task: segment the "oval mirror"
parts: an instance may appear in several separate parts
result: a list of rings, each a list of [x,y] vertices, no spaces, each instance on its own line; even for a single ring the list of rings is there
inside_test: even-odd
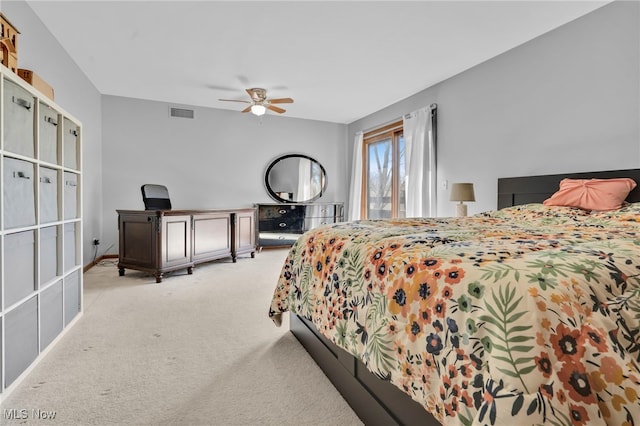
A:
[[[270,196],[276,201],[284,203],[303,203],[310,202],[319,198],[324,192],[326,188],[326,174],[322,165],[311,157],[300,154],[289,154],[276,158],[268,167],[265,174],[265,185]]]

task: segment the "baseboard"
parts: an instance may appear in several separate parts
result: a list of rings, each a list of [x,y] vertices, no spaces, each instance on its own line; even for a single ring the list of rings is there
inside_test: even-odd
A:
[[[117,254],[106,254],[99,257],[95,260],[88,264],[83,267],[83,273],[87,272],[89,270],[94,266],[98,264],[103,260],[108,259],[118,258],[120,256]]]

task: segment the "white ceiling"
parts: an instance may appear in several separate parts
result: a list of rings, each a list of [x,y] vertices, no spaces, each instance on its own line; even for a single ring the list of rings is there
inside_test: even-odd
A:
[[[281,106],[287,109],[286,116],[342,123],[349,123],[392,104],[608,3],[604,1],[334,1],[47,1],[27,0],[30,6],[102,94],[148,99],[185,105],[241,110],[246,106],[235,102],[219,102],[218,98],[247,99],[244,88],[265,87],[269,97],[292,97],[296,103]]]

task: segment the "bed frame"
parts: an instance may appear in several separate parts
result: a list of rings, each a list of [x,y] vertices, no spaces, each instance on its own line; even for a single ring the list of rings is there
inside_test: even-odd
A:
[[[502,178],[498,179],[498,209],[506,207],[531,203],[540,203],[551,196],[558,190],[560,181],[565,178],[582,179],[588,179],[595,178],[599,179],[614,178],[622,178],[626,177],[634,179],[638,184],[635,189],[631,191],[627,199],[628,202],[636,202],[640,201],[640,169],[628,169],[622,170],[565,174],[545,175],[507,178]]]
[[[403,425],[418,424],[428,426],[436,426],[441,424],[417,402],[388,382],[380,379],[368,371],[361,361],[335,345],[319,333],[310,321],[295,314],[290,314],[290,330],[295,336],[342,395],[362,421],[367,425]],[[628,177],[634,179],[639,185],[627,197],[627,202],[640,202],[640,169],[628,169],[624,170],[502,178],[498,179],[498,208],[525,204],[542,202],[558,190],[560,180],[567,178],[583,179],[588,178],[615,178]]]

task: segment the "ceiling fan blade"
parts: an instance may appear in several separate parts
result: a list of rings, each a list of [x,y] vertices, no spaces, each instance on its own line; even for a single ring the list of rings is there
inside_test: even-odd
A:
[[[287,110],[271,105],[265,105],[266,108],[270,110],[281,114],[282,113],[283,113]]]
[[[275,99],[271,99],[268,101],[272,104],[287,103],[292,103],[294,102],[292,98],[279,98]]]
[[[251,106],[248,107],[241,111],[243,113],[250,112],[251,110]]]
[[[225,99],[217,99],[220,101],[237,102],[247,103],[251,103],[249,101],[243,100]]]

